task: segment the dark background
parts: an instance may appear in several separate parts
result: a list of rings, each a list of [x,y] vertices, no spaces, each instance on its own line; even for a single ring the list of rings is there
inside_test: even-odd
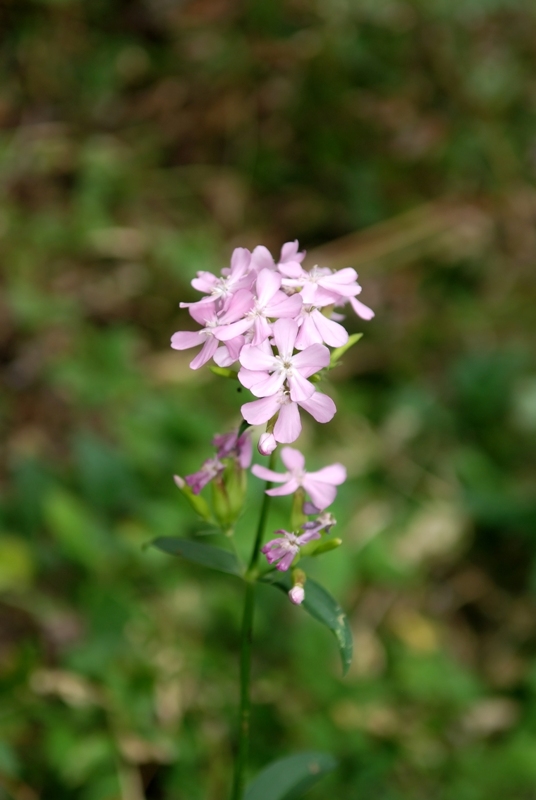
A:
[[[255,643],[252,772],[276,757],[306,748],[333,751],[341,768],[309,795],[344,800],[534,800],[536,793],[535,479],[536,373],[534,353],[536,221],[536,11],[516,0],[128,0],[4,0],[0,5],[0,250],[2,281],[0,324],[2,457],[0,500],[0,793],[16,800],[222,800],[228,791],[237,696],[237,652],[241,589],[232,579],[192,567],[141,546],[156,535],[195,535],[201,528],[173,485],[171,474],[193,472],[210,453],[210,438],[237,423],[242,396],[207,371],[189,371],[189,354],[169,350],[169,335],[189,323],[177,304],[196,295],[188,282],[199,268],[219,272],[235,246],[269,245],[276,255],[283,242],[297,238],[311,253],[308,263],[356,267],[376,319],[369,324],[349,317],[349,329],[366,333],[335,374],[329,390],[340,410],[329,426],[307,425],[299,442],[313,468],[343,460],[351,475],[333,507],[345,546],[321,559],[313,568],[350,613],[356,648],[354,666],[343,681],[330,634],[269,588],[261,592]],[[258,509],[261,485],[253,479],[240,537],[244,547]]]

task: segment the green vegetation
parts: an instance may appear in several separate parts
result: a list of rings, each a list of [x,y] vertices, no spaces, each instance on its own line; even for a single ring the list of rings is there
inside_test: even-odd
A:
[[[229,791],[236,712],[241,590],[238,580],[143,547],[157,537],[204,535],[201,542],[222,543],[198,519],[171,479],[194,471],[210,453],[210,437],[236,424],[244,395],[233,380],[189,370],[190,354],[170,351],[169,336],[187,321],[177,304],[196,295],[188,283],[198,269],[220,270],[235,245],[266,244],[274,250],[294,237],[330,266],[355,265],[376,319],[369,323],[349,320],[351,332],[365,334],[328,376],[339,411],[329,426],[305,426],[299,448],[318,455],[318,465],[342,460],[350,475],[333,508],[344,544],[321,560],[322,581],[349,613],[355,641],[354,662],[344,679],[331,633],[270,587],[260,587],[254,658],[252,774],[274,759],[303,751],[333,752],[340,765],[310,791],[310,800],[532,800],[536,795],[536,490],[536,366],[533,346],[536,238],[536,10],[517,0],[249,0],[239,5],[228,0],[5,0],[0,9],[0,248],[2,287],[0,323],[2,460],[0,511],[0,797],[24,800],[223,800]],[[263,484],[251,478],[248,511],[238,526],[239,549],[258,517]]]

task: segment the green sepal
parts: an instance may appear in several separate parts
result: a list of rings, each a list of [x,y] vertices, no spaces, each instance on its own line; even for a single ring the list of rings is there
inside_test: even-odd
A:
[[[204,520],[212,524],[215,524],[214,518],[208,504],[204,498],[198,494],[194,494],[190,486],[180,476],[174,475],[174,482],[185,498],[198,515]]]
[[[328,539],[325,539],[319,542],[315,541],[310,542],[301,548],[301,556],[304,557],[308,556],[311,557],[315,557],[333,550],[339,547],[342,543],[342,539],[338,538],[332,538]]]
[[[216,375],[224,378],[238,380],[238,373],[232,369],[212,365],[208,368]]]
[[[303,507],[305,500],[305,490],[300,486],[293,495],[293,499],[291,515],[291,530],[294,531],[301,529],[302,525],[307,521],[307,517],[303,512]]]

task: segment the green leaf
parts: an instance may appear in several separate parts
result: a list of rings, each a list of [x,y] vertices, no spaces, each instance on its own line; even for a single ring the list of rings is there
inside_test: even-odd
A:
[[[338,644],[342,662],[343,675],[346,675],[352,659],[353,649],[352,633],[345,613],[333,596],[324,587],[308,577],[305,586],[305,597],[302,606],[309,614],[325,625],[334,633]],[[260,579],[264,582],[276,586],[286,593],[291,589],[292,582],[289,574],[282,575],[277,573],[269,573]]]
[[[149,544],[170,555],[181,556],[187,560],[222,572],[242,577],[243,571],[237,557],[232,553],[224,549],[201,543],[176,537],[158,537]]]
[[[227,368],[216,366],[211,365],[209,368],[215,375],[226,378],[231,379],[238,380],[238,373],[234,370]]]
[[[353,334],[354,335],[349,336],[348,340],[346,344],[340,347],[333,350],[331,354],[329,369],[336,367],[339,363],[343,355],[355,344],[363,337],[363,333]]]
[[[303,795],[307,790],[311,788],[326,774],[336,767],[337,763],[333,757],[325,753],[313,752],[306,752],[281,759],[264,768],[247,788],[245,793],[244,800],[295,800]]]

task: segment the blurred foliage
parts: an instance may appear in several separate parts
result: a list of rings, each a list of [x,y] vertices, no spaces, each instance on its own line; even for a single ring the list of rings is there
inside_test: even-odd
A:
[[[279,244],[297,237],[309,248],[346,236],[330,250],[338,265],[357,264],[376,321],[350,327],[366,337],[344,357],[330,388],[340,411],[330,426],[307,426],[300,442],[317,466],[335,459],[346,462],[351,477],[334,506],[345,546],[311,566],[351,614],[357,653],[349,678],[342,680],[330,635],[269,588],[261,589],[256,638],[252,770],[288,753],[316,748],[335,753],[341,768],[311,792],[310,798],[405,800],[528,800],[536,797],[536,645],[534,626],[536,578],[536,367],[533,347],[536,235],[536,156],[535,9],[517,0],[182,0],[4,0],[0,5],[0,256],[3,267],[0,322],[2,461],[0,496],[0,794],[16,800],[172,800],[219,800],[227,795],[235,720],[240,585],[142,547],[152,537],[204,533],[172,482],[171,474],[193,472],[210,451],[209,438],[236,423],[241,399],[231,382],[188,370],[188,355],[169,351],[168,336],[187,322],[177,303],[194,295],[188,281],[198,269],[219,270],[235,245]],[[252,484],[238,544],[245,549],[262,488]]]

